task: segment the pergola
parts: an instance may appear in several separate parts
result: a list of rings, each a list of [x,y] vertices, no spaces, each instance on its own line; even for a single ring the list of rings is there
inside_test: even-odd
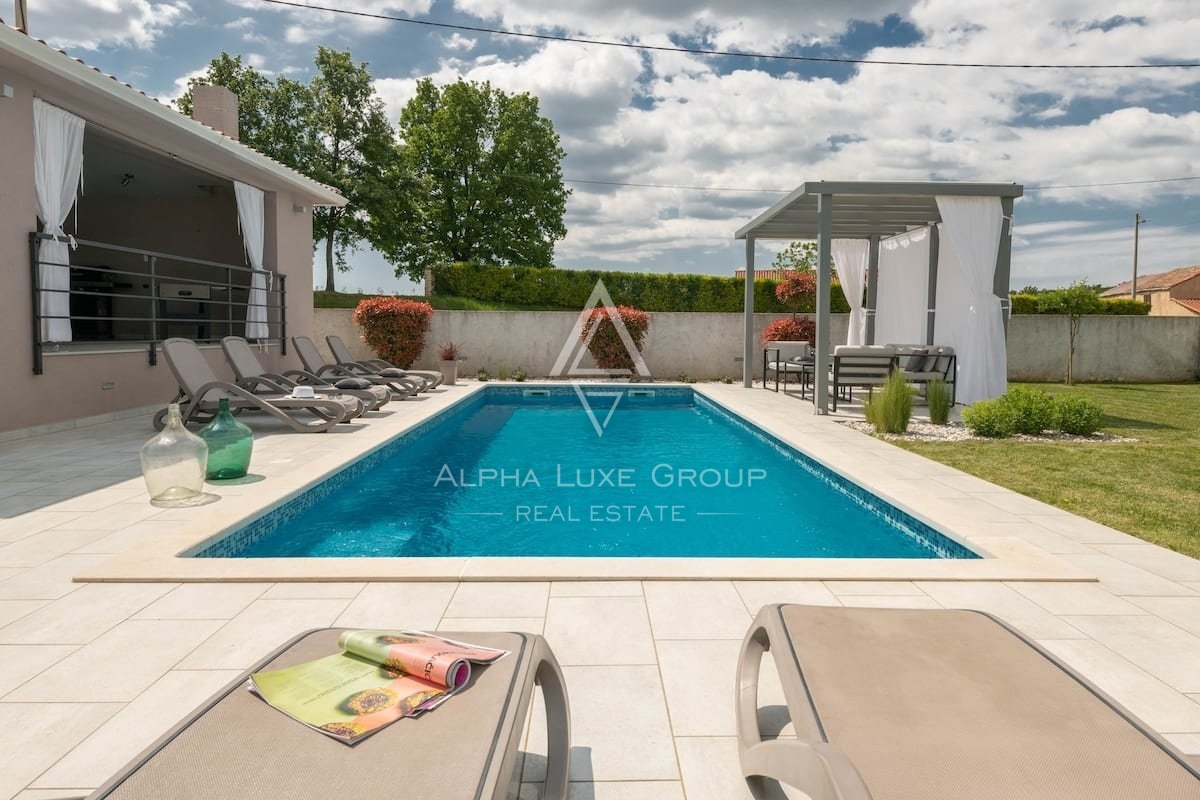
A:
[[[831,348],[829,294],[832,264],[831,245],[837,239],[868,241],[866,288],[866,344],[874,341],[874,314],[878,298],[880,241],[922,228],[929,230],[928,284],[926,344],[933,344],[939,256],[939,223],[943,223],[943,206],[959,197],[998,198],[1001,220],[990,291],[998,301],[1007,302],[1011,252],[1011,224],[1014,199],[1023,195],[1023,186],[1011,183],[911,182],[816,182],[806,182],[786,197],[735,232],[735,238],[746,240],[746,282],[744,308],[744,387],[751,388],[754,368],[754,254],[757,239],[817,240],[818,249],[814,391],[816,413],[826,413],[829,400],[828,373]],[[975,205],[988,212],[996,203]],[[966,250],[960,238],[957,249]]]

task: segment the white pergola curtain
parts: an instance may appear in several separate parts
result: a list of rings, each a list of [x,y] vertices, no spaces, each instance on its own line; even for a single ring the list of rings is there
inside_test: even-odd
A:
[[[83,158],[84,119],[34,97],[33,103],[35,140],[34,162],[38,217],[43,222],[43,233],[54,236],[65,236],[63,225],[76,199],[76,191],[80,184]],[[42,239],[39,252],[40,312],[43,317],[41,328],[41,342],[69,342],[73,339],[70,318],[70,270],[69,266],[70,248],[67,243]]]
[[[966,404],[1000,395],[1006,390],[1006,347],[1001,300],[992,292],[1003,217],[1000,199],[995,197],[936,196],[938,208],[942,217],[941,246],[948,249],[959,280],[947,282],[944,295],[939,266],[938,305],[940,318],[943,308],[956,306],[963,310],[961,342],[956,345],[958,369],[956,392],[958,401]]]
[[[866,333],[866,316],[863,306],[863,294],[870,255],[870,241],[862,239],[833,239],[831,243],[831,253],[837,274],[851,309],[846,340],[846,345],[860,345],[865,343]]]
[[[928,228],[922,228],[882,240],[880,244],[876,299],[874,342],[880,344],[922,344],[926,343],[930,236]]]
[[[267,323],[267,285],[269,274],[263,270],[265,215],[264,192],[256,187],[235,181],[234,185],[240,226],[246,251],[253,271],[251,279],[246,316],[245,339],[269,339],[269,329]]]

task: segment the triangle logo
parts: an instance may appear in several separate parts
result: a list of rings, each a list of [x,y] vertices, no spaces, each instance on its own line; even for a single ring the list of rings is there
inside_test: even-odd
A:
[[[579,382],[572,382],[572,386],[580,400],[598,436],[602,437],[624,393],[617,391],[584,391]],[[612,403],[602,422],[598,418],[596,412],[589,401],[588,397],[595,398],[612,398]],[[602,404],[600,410],[603,411]]]
[[[635,371],[640,377],[650,377],[650,373],[626,326],[602,281],[598,280],[594,289],[579,317],[575,331],[587,331],[587,337],[580,343],[578,335],[569,336],[550,373],[551,376],[577,377],[598,376],[609,377],[630,375]],[[608,318],[612,323],[634,366],[634,370],[593,368],[581,366],[582,359],[600,326],[595,324],[588,326],[593,310],[598,307],[603,308]]]

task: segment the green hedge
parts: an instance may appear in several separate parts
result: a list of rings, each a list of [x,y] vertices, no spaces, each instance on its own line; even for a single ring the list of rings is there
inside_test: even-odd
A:
[[[437,267],[434,272],[435,295],[445,294],[476,299],[481,301],[557,307],[575,310],[585,306],[598,280],[602,279],[614,303],[652,312],[739,312],[743,310],[744,280],[739,278],[684,274],[668,274],[489,266],[456,264]],[[775,298],[775,280],[755,280],[755,311],[785,313],[786,309]],[[835,283],[831,291],[831,310],[835,313],[848,313],[849,306],[839,285]]]
[[[1128,298],[1102,298],[1102,315],[1148,315],[1150,310],[1150,304]],[[1010,296],[1013,314],[1039,314],[1037,295],[1025,293],[1015,293]]]

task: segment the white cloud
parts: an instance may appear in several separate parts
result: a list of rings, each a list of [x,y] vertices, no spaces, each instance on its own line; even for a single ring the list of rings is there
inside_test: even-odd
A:
[[[454,51],[468,51],[473,49],[476,45],[478,40],[475,38],[466,37],[456,32],[444,40],[444,45],[446,49]]]
[[[28,14],[30,36],[43,39],[56,47],[94,50],[108,46],[134,46],[142,48],[151,48],[163,31],[186,20],[191,11],[191,5],[183,0],[174,0],[170,2],[151,2],[147,0],[45,0],[31,4]]]

